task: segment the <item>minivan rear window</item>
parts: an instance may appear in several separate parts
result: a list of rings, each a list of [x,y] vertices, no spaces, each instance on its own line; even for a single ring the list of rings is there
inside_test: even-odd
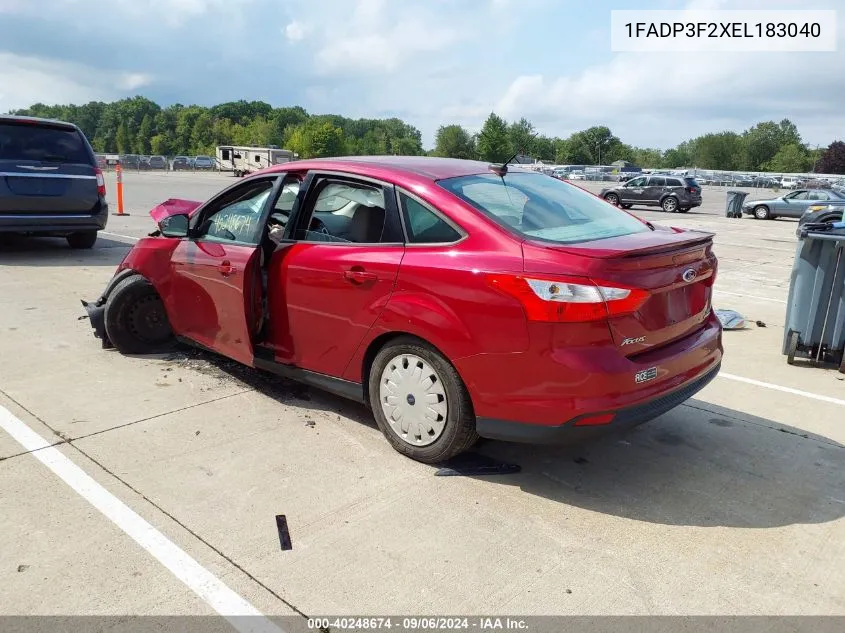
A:
[[[36,123],[20,123],[0,122],[0,160],[17,160],[62,163],[78,163],[91,164],[93,160],[80,133],[75,129],[53,126],[40,125]]]
[[[574,243],[604,239],[650,231],[643,222],[578,187],[543,174],[520,172],[511,172],[502,177],[489,173],[438,180],[438,185],[455,195],[481,212],[523,237],[559,243]]]

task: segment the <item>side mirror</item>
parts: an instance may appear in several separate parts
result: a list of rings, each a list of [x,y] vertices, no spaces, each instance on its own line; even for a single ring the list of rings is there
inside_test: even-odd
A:
[[[187,214],[171,215],[164,218],[158,223],[159,229],[163,236],[176,238],[187,237],[189,229],[189,217]]]

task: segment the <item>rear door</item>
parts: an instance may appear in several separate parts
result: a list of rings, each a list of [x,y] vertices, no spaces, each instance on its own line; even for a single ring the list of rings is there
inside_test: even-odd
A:
[[[311,173],[303,205],[296,211],[288,225],[288,239],[280,245],[271,258],[268,280],[271,323],[269,341],[277,361],[327,375],[340,377],[366,334],[383,309],[393,291],[405,250],[402,230],[393,187],[389,184],[343,174]]]
[[[0,118],[0,215],[55,215],[92,214],[99,210],[100,196],[94,154],[81,132],[73,126]]]
[[[659,202],[663,195],[666,184],[666,178],[662,176],[649,176],[648,182],[642,195],[642,201],[649,203],[655,203]]]
[[[263,314],[260,243],[264,236],[268,216],[282,179],[275,175],[238,184],[226,190],[203,207],[192,220],[192,235],[181,240],[171,256],[171,285],[163,297],[173,329],[176,334],[247,365],[252,365],[254,360],[253,345]]]

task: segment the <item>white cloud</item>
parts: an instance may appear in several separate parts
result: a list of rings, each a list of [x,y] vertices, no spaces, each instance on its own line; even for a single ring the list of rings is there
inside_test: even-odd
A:
[[[93,100],[111,100],[120,98],[152,82],[153,78],[148,74],[117,71],[105,71],[88,66],[60,61],[0,52],[0,112],[27,107],[37,102],[50,104],[83,103]]]
[[[524,116],[535,121],[545,131],[561,135],[589,125],[607,124],[625,139],[638,144],[668,146],[705,131],[714,131],[716,124],[741,130],[764,118],[791,118],[808,139],[812,134],[820,134],[824,143],[839,125],[845,124],[845,113],[840,105],[845,97],[845,83],[841,78],[841,69],[845,64],[845,37],[840,23],[839,51],[835,53],[764,53],[740,55],[727,53],[648,54],[624,53],[615,55],[609,62],[588,67],[577,73],[555,77],[528,73],[514,79],[492,107],[500,115],[512,120]],[[692,3],[689,8],[717,8],[722,2],[705,0]]]
[[[304,24],[296,20],[294,20],[285,27],[284,32],[288,40],[292,42],[297,42],[302,40],[306,36],[307,28]]]
[[[358,0],[356,4],[346,3],[345,7],[354,6],[350,15],[340,8],[339,20],[325,29],[323,43],[317,53],[317,71],[323,74],[346,72],[390,73],[399,70],[403,65],[424,55],[441,51],[461,38],[460,33],[428,11],[433,5],[391,4],[388,8],[386,0]]]

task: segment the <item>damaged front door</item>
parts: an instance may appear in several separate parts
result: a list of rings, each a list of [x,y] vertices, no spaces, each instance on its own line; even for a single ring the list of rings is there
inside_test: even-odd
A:
[[[193,219],[189,237],[183,239],[171,256],[172,286],[164,299],[176,334],[247,365],[253,365],[253,340],[262,316],[261,252],[259,245],[265,233],[268,210],[275,198],[280,177],[274,176],[251,180],[227,190],[204,206]]]

